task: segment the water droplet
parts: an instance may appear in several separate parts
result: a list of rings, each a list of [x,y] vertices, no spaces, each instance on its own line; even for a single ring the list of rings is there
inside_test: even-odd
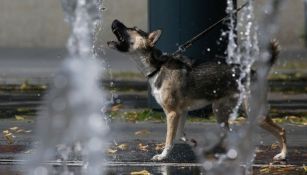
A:
[[[38,166],[40,167],[36,167],[34,170],[33,174],[36,175],[48,175],[48,171],[46,167]]]
[[[213,163],[210,161],[205,161],[203,164],[203,166],[205,170],[209,170],[213,168]]]
[[[210,52],[212,50],[209,48],[207,48],[207,51]]]
[[[227,157],[229,157],[231,159],[235,159],[237,156],[237,151],[234,149],[230,149],[227,153]]]

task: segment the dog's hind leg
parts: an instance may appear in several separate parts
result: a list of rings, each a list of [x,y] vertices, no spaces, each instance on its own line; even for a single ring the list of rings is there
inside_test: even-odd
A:
[[[217,123],[221,125],[220,126],[228,130],[229,130],[229,123],[228,121],[230,116],[233,112],[233,110],[237,103],[238,98],[234,95],[234,96],[225,97],[225,98],[217,100],[213,102],[212,107],[213,112],[215,115],[217,119]]]
[[[273,159],[276,160],[285,160],[286,158],[287,151],[286,138],[286,133],[285,129],[281,127],[274,123],[270,117],[266,116],[264,120],[260,123],[260,126],[271,133],[278,139],[281,152],[279,154],[275,155]]]
[[[166,138],[165,147],[161,154],[156,155],[151,159],[153,160],[157,160],[159,161],[165,159],[170,153],[173,147],[173,142],[176,135],[176,133],[179,121],[180,115],[180,113],[175,111],[170,111],[172,112],[166,112],[167,116],[167,131]]]
[[[184,131],[185,124],[187,117],[187,112],[183,112],[179,119],[178,127],[177,132],[177,133],[176,137],[180,140],[186,142],[187,140],[186,135]]]

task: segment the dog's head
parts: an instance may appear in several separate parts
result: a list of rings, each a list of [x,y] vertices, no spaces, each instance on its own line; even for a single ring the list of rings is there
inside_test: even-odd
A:
[[[161,30],[157,30],[150,33],[147,33],[141,30],[136,27],[131,28],[127,27],[121,22],[117,20],[114,20],[111,27],[113,32],[117,39],[117,41],[110,41],[108,42],[108,46],[122,52],[133,52],[140,51],[154,47],[161,34]]]

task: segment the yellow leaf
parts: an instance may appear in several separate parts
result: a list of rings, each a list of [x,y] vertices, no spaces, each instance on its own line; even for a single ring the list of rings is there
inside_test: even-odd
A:
[[[138,145],[138,148],[142,151],[148,152],[148,149],[149,145],[145,145],[141,143]]]
[[[146,170],[141,170],[143,171],[135,172],[131,172],[130,175],[152,175]]]
[[[18,129],[18,130],[14,132],[16,133],[22,133],[26,132],[22,129]]]
[[[16,120],[24,120],[26,118],[23,116],[19,115],[15,115]]]
[[[121,104],[117,104],[119,105],[112,106],[111,110],[112,112],[116,112],[120,110],[122,107],[122,105]]]
[[[151,132],[148,130],[147,129],[143,129],[143,130],[136,131],[134,134],[137,136],[145,136],[150,134]]]
[[[128,144],[121,144],[116,147],[123,151],[128,149]]]
[[[3,132],[3,135],[6,140],[8,143],[9,144],[13,144],[14,142],[14,138],[15,136],[11,133],[10,132],[6,133]]]
[[[118,151],[117,150],[109,148],[108,150],[107,148],[107,153],[110,154],[114,154]]]
[[[264,168],[263,166],[260,170],[260,173],[269,173],[270,171],[270,167],[266,166]]]
[[[304,172],[307,172],[307,167],[304,163],[303,166]]]
[[[7,130],[3,130],[3,134],[8,134],[11,133]]]
[[[30,87],[28,82],[26,81],[24,81],[20,86],[20,90],[28,90]]]
[[[280,146],[276,143],[274,143],[271,145],[271,149],[275,149],[279,147]]]
[[[10,130],[15,132],[20,128],[16,127],[12,127],[11,129],[10,127]]]

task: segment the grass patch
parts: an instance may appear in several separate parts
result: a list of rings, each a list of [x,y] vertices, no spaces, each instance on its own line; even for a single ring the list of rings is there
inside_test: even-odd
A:
[[[143,79],[145,80],[144,74],[143,76],[141,73],[137,72],[132,72],[126,71],[128,72],[112,72],[110,73],[112,77],[111,77],[112,79],[127,80],[132,80],[130,79],[137,80]]]

